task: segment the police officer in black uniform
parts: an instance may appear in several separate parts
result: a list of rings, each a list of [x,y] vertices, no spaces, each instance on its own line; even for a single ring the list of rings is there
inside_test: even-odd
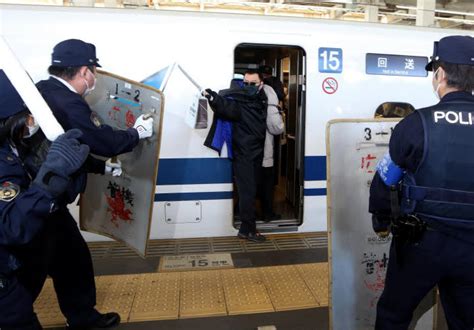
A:
[[[47,69],[51,76],[48,80],[39,81],[36,85],[58,121],[65,130],[79,128],[83,133],[79,140],[90,147],[91,153],[106,157],[112,157],[132,150],[140,140],[151,136],[153,132],[153,118],[146,119],[142,116],[138,117],[133,128],[125,130],[115,130],[110,126],[102,124],[83,98],[94,89],[96,80],[95,75],[96,69],[99,65],[94,45],[77,39],[68,39],[57,44],[53,49],[51,66]],[[48,274],[52,277],[61,310],[66,317],[69,329],[81,329],[113,327],[119,324],[120,318],[117,313],[100,314],[94,307],[96,303],[96,292],[93,267],[90,252],[73,218],[69,215],[65,215],[62,225],[55,228],[59,236],[63,237],[64,248],[53,257],[54,272]],[[85,173],[81,178],[85,183]]]
[[[137,118],[134,127],[126,130],[115,130],[110,126],[102,125],[83,97],[89,94],[95,87],[96,80],[95,76],[96,67],[100,67],[96,54],[95,45],[76,39],[68,39],[57,44],[53,49],[51,66],[47,69],[51,76],[48,80],[38,81],[37,86],[58,121],[64,129],[78,128],[83,131],[82,141],[90,147],[91,153],[106,157],[111,157],[131,151],[138,143],[139,139],[143,139],[151,136],[153,132],[153,118],[144,119],[143,115]]]
[[[474,38],[467,36],[448,36],[435,43],[433,57],[426,69],[434,72],[432,82],[435,93],[440,99],[439,104],[418,110],[401,121],[394,129],[389,146],[388,165],[380,167],[371,185],[369,210],[373,215],[374,231],[385,236],[390,229],[394,235],[384,289],[377,306],[376,329],[407,329],[415,309],[424,296],[437,284],[449,329],[474,329],[474,174],[474,103]]]
[[[4,330],[11,329],[35,330],[42,329],[33,310],[33,301],[37,298],[31,285],[34,282],[40,284],[40,289],[47,275],[41,270],[47,268],[50,250],[46,247],[56,239],[47,228],[54,227],[58,219],[56,216],[66,212],[63,195],[69,186],[74,186],[74,174],[83,164],[89,153],[89,146],[79,143],[78,139],[82,133],[78,130],[72,130],[60,136],[53,142],[45,159],[38,172],[33,175],[23,163],[28,152],[28,141],[38,130],[38,126],[4,72],[0,69],[0,274],[0,328]],[[22,258],[22,252],[28,251],[35,257],[31,258]],[[31,272],[25,282],[24,271]]]

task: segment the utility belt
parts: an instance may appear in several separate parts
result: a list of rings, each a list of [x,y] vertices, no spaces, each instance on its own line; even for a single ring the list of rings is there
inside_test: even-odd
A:
[[[391,227],[391,231],[395,240],[399,243],[410,243],[414,244],[419,242],[422,238],[424,233],[427,229],[427,225],[426,222],[420,219],[415,215],[408,215],[406,216],[402,216],[392,219]]]
[[[399,186],[392,185],[391,187],[391,208],[392,210],[391,231],[393,235],[393,241],[395,249],[395,254],[397,262],[401,267],[403,264],[403,247],[409,244],[416,244],[421,241],[423,235],[427,229],[427,224],[422,220],[413,214],[405,215],[401,215],[400,210],[399,195]]]
[[[403,250],[407,245],[419,243],[423,237],[424,234],[427,229],[427,224],[416,216],[414,215],[408,215],[404,216],[400,216],[396,218],[392,218],[391,226],[391,230],[393,237],[393,242],[395,250],[395,255],[397,263],[402,267],[404,259],[404,254]]]
[[[403,216],[400,211],[399,193],[400,185],[392,185],[390,188],[391,192],[390,193],[392,215],[391,218],[391,231],[394,237],[394,239],[401,243],[407,242],[408,243],[416,243],[420,241],[427,227],[426,223],[415,215],[411,214],[407,215],[403,214]]]

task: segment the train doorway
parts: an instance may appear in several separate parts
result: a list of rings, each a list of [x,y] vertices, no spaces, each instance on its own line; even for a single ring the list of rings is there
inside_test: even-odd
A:
[[[285,123],[285,133],[274,138],[274,178],[273,213],[272,217],[265,216],[262,207],[261,198],[257,198],[257,226],[259,230],[264,232],[281,231],[295,231],[302,223],[303,215],[304,153],[304,145],[306,73],[306,53],[301,47],[288,45],[276,45],[243,43],[236,47],[234,53],[234,78],[242,77],[247,69],[256,70],[265,65],[273,76],[280,81],[283,87],[283,93],[279,103]],[[240,222],[236,208],[234,214],[234,226],[239,228]],[[234,205],[237,205],[237,195],[234,199]],[[280,94],[275,86],[276,94]]]

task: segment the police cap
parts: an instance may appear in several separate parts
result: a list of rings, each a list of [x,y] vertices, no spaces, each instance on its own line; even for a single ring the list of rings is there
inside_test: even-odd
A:
[[[464,65],[474,65],[474,38],[470,36],[449,36],[443,38],[438,42],[434,42],[434,48],[433,55],[430,62],[426,65],[425,69],[428,71],[433,71],[433,63],[437,61],[442,61],[448,63]]]
[[[19,94],[14,87],[8,78],[3,70],[0,70],[0,119],[5,119],[18,113],[26,109],[23,101]]]
[[[272,75],[273,73],[273,68],[271,66],[267,65],[261,65],[259,68],[259,72],[263,74],[265,74]]]
[[[89,66],[93,65],[99,67],[101,67],[98,62],[98,58],[96,56],[96,50],[94,45],[77,39],[69,39],[61,42],[56,45],[53,50],[52,57],[52,65],[60,67],[70,67]]]

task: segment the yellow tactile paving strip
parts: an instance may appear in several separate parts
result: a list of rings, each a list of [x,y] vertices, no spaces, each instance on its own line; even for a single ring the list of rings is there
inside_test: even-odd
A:
[[[222,316],[227,315],[227,313],[222,283],[220,273],[217,271],[191,271],[191,272],[182,272],[181,289],[180,312],[180,318],[185,318],[211,316]]]
[[[97,299],[97,310],[110,311],[112,310],[120,314],[122,320],[127,321],[130,313],[136,293],[139,278],[144,275],[133,274],[135,275],[107,276],[98,277],[96,281]]]
[[[295,266],[277,266],[273,267],[259,268],[260,275],[266,286],[271,300],[274,306],[275,311],[281,311],[317,307],[318,305],[315,298],[311,293],[311,291],[299,274],[299,273]]]
[[[233,315],[290,310],[328,306],[328,267],[326,262],[309,264],[265,267],[167,273],[155,273],[96,277],[97,295],[97,309],[101,311],[118,311],[124,322]],[[34,306],[43,326],[64,326],[64,319],[60,313],[51,280],[48,279],[39,298]]]
[[[229,315],[247,314],[265,312],[273,312],[274,309],[266,288],[260,276],[258,269],[246,268],[242,269],[236,269],[224,271],[221,272],[221,277],[224,285],[224,289],[228,312]]]
[[[179,315],[180,287],[180,283],[181,273],[152,273],[141,275],[138,281],[136,293],[132,308],[130,312],[129,321],[161,320],[172,319],[177,319]]]
[[[306,264],[296,265],[296,267],[303,278],[306,284],[315,298],[319,306],[328,306],[329,301],[328,294],[328,263],[314,263],[312,264]]]

